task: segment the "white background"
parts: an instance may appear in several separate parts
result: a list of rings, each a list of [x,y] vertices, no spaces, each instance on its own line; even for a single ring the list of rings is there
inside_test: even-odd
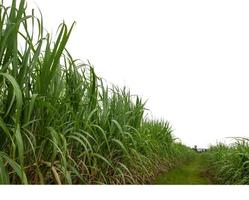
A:
[[[95,67],[97,74],[111,83],[117,84],[121,87],[127,86],[133,94],[139,94],[144,100],[148,100],[147,107],[155,118],[169,120],[174,129],[174,134],[181,139],[183,143],[192,146],[196,144],[200,147],[204,147],[221,140],[225,137],[236,136],[249,136],[249,55],[249,1],[235,0],[187,0],[174,0],[170,1],[162,0],[79,0],[28,0],[29,6],[36,7],[33,1],[41,9],[48,32],[56,32],[57,26],[64,20],[69,24],[76,20],[77,23],[69,43],[68,48],[74,57],[84,61],[88,59]]]
[[[150,186],[146,185],[134,186],[109,186],[105,185],[101,186],[92,186],[86,185],[82,186],[78,185],[70,186],[63,185],[63,186],[54,185],[46,186],[31,186],[0,186],[1,197],[4,199],[10,199],[41,200],[55,199],[66,200],[88,199],[95,200],[105,199],[112,200],[130,200],[135,199],[152,200],[154,199],[159,200],[172,199],[179,200],[186,199],[197,200],[224,199],[229,200],[242,199],[246,199],[248,196],[248,186],[199,186],[184,186],[180,185],[176,186]]]

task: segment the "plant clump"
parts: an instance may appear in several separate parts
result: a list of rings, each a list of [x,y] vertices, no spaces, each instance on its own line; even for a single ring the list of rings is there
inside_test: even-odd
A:
[[[55,39],[49,34],[44,31],[43,21],[42,17],[37,17],[34,10],[27,14],[26,0],[12,0],[12,4],[6,7],[1,0],[0,11],[0,184],[121,184],[148,183],[161,170],[167,169],[184,160],[188,159],[192,151],[184,145],[175,142],[172,134],[172,130],[168,122],[146,119],[144,115],[145,105],[141,98],[131,95],[128,90],[106,85],[101,78],[96,75],[91,63],[81,63],[73,58],[65,48],[68,41],[74,25],[68,27],[64,22],[60,25]]]

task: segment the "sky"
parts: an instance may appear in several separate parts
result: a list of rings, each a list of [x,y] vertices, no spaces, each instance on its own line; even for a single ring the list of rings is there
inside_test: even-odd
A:
[[[88,60],[93,64],[98,75],[108,81],[121,87],[125,86],[129,88],[132,94],[136,94],[148,101],[146,106],[150,111],[150,117],[167,120],[171,123],[176,137],[180,138],[183,143],[191,146],[206,147],[219,141],[223,141],[227,137],[249,137],[249,6],[249,2],[241,0],[187,0],[176,0],[172,1],[162,0],[69,0],[27,0],[30,7],[41,9],[47,31],[55,33],[59,24],[64,20],[69,26],[73,21],[77,22],[67,47],[73,56],[84,61]]]

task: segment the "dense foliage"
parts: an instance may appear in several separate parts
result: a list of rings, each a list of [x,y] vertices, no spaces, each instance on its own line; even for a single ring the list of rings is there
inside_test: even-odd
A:
[[[64,23],[59,26],[56,38],[52,40],[51,35],[44,31],[42,17],[36,17],[34,10],[27,14],[26,1],[22,0],[18,3],[14,0],[10,6],[5,6],[1,0],[0,9],[0,184],[82,184],[103,183],[115,184],[132,183],[148,183],[161,170],[167,169],[178,163],[188,159],[191,150],[180,144],[175,143],[171,133],[172,129],[167,122],[146,119],[144,115],[145,105],[139,97],[131,95],[127,89],[120,89],[114,86],[108,87],[95,73],[90,63],[85,64],[73,59],[65,48],[72,30],[73,26],[69,27]]]
[[[229,146],[223,144],[219,144],[211,147],[207,154],[207,157],[210,169],[214,176],[216,182],[220,184],[249,184],[249,146],[248,142],[249,140],[245,138],[236,138],[236,142],[233,145]]]

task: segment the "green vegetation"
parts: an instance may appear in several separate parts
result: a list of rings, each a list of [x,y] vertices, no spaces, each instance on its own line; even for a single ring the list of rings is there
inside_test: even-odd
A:
[[[176,168],[162,174],[155,180],[155,184],[249,184],[249,139],[245,138],[234,138],[235,142],[230,145],[226,145],[221,143],[210,147],[207,152],[201,153],[197,155],[192,157],[193,160],[186,163],[183,163]]]
[[[243,138],[235,138],[236,142],[233,145],[229,146],[223,144],[219,144],[211,147],[206,156],[207,162],[208,160],[210,170],[215,179],[216,182],[220,184],[249,184],[249,145],[248,143],[249,139]]]
[[[85,64],[73,59],[66,48],[73,26],[69,27],[63,22],[59,27],[55,40],[44,30],[42,17],[36,17],[34,9],[28,14],[26,10],[26,0],[20,0],[19,3],[13,0],[10,7],[4,5],[2,0],[0,7],[0,184],[100,184],[149,183],[160,171],[168,169],[190,158],[193,151],[181,144],[175,142],[172,136],[172,130],[168,122],[147,119],[144,115],[145,105],[139,97],[131,95],[127,89],[121,89],[114,86],[108,87],[95,73],[90,63]]]
[[[74,25],[68,27],[64,22],[59,26],[55,40],[45,32],[42,17],[37,17],[34,10],[27,14],[26,0],[13,0],[11,5],[7,6],[0,0],[0,142],[0,184],[139,184],[150,183],[162,172],[166,172],[155,180],[157,184],[207,184],[211,183],[226,184],[249,184],[249,139],[243,138],[236,138],[236,142],[230,146],[220,144],[212,147],[205,153],[196,155],[190,148],[176,142],[172,134],[172,130],[168,122],[147,119],[145,113],[145,103],[137,96],[131,95],[129,90],[107,85],[95,72],[90,63],[84,63],[74,59],[67,50],[66,46]]]
[[[207,165],[205,161],[205,159],[202,154],[198,154],[193,156],[193,160],[190,160],[190,161],[179,166],[174,169],[173,169],[168,172],[164,173],[155,180],[155,184],[209,184],[211,183],[205,173]]]

